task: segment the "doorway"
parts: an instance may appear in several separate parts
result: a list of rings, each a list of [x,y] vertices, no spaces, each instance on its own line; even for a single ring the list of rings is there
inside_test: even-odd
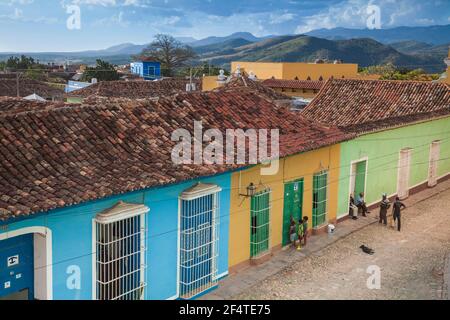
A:
[[[35,226],[9,231],[5,233],[0,233],[0,299],[5,300],[22,300],[26,299],[49,300],[53,300],[52,279],[52,234],[49,228]]]
[[[300,179],[292,182],[285,183],[284,192],[284,199],[283,222],[283,230],[282,245],[285,246],[290,244],[290,237],[289,232],[291,220],[291,216],[297,223],[303,218],[303,199],[304,183],[304,179]]]
[[[34,261],[33,234],[27,234],[21,236],[15,237],[0,241],[0,298],[3,300],[30,300],[34,299]]]
[[[355,200],[357,199],[360,193],[365,193],[366,189],[367,171],[367,161],[368,163],[367,157],[363,159],[352,162],[351,168],[350,183],[350,193],[353,194]]]

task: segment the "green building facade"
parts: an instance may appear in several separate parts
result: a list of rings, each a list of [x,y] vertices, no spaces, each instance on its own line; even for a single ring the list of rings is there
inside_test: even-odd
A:
[[[354,194],[356,200],[360,191],[365,190],[365,200],[368,205],[373,205],[380,201],[384,192],[390,197],[398,194],[403,198],[407,196],[404,190],[426,185],[433,185],[436,180],[443,178],[450,173],[450,117],[446,116],[439,119],[429,120],[422,122],[362,135],[354,139],[341,144],[341,151],[338,206],[338,219],[348,215],[350,193]]]

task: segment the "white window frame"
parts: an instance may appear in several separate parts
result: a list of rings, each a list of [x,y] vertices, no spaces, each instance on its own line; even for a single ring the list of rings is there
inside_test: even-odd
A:
[[[184,299],[191,299],[216,286],[219,278],[218,273],[219,237],[220,213],[220,193],[222,190],[218,185],[205,185],[204,190],[193,192],[186,191],[180,195],[178,209],[178,247],[177,270],[177,297]],[[208,277],[211,277],[211,282],[199,288],[195,288],[191,291],[186,292],[182,292],[181,269],[183,255],[181,245],[181,239],[183,235],[183,232],[181,224],[182,216],[182,205],[183,201],[194,201],[201,198],[213,195],[213,201],[211,227],[211,234],[213,239],[210,240],[211,246],[211,271]],[[194,252],[202,249],[194,247],[190,249]],[[184,230],[184,234],[187,230],[192,230],[192,228]],[[197,279],[193,283],[194,283],[200,279]]]
[[[142,289],[142,293],[139,300],[144,300],[145,298],[147,286],[146,279],[146,254],[147,248],[146,244],[147,236],[147,217],[150,210],[149,208],[143,205],[128,205],[128,207],[117,211],[112,214],[108,214],[109,209],[102,213],[98,214],[92,221],[92,300],[98,300],[97,283],[98,285],[97,272],[98,263],[97,258],[97,247],[98,243],[97,236],[97,228],[98,224],[106,225],[125,220],[139,216],[140,218],[140,245],[139,249],[140,253],[140,273],[139,271],[140,278],[139,280],[140,286],[127,293],[122,293],[111,299],[112,300],[116,300],[136,290]]]
[[[438,167],[440,156],[440,148],[441,142],[440,140],[436,140],[431,143],[430,148],[429,156],[428,181],[428,187],[433,187],[437,185],[438,179]]]
[[[401,149],[399,153],[398,168],[397,173],[398,171],[397,182],[397,195],[401,200],[405,199],[409,197],[409,192],[410,188],[409,183],[410,183],[411,163],[412,158],[413,154],[413,149],[407,147],[402,149]],[[400,189],[404,186],[402,184],[406,184],[405,191]],[[401,157],[405,154],[406,158]],[[404,191],[404,194],[400,193]]]

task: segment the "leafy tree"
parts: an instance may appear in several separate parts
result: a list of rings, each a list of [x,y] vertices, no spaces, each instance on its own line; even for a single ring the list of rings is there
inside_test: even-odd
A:
[[[397,67],[392,64],[385,65],[373,66],[366,67],[361,69],[360,73],[365,74],[377,74],[381,75],[381,80],[398,80],[421,81],[430,81],[435,80],[439,78],[439,74],[428,74],[422,69],[416,69],[412,70],[404,67]]]
[[[10,57],[6,62],[6,68],[12,69],[15,70],[22,70],[31,69],[38,65],[32,57],[28,57],[22,54],[20,58],[15,56]]]
[[[112,81],[119,80],[120,77],[114,65],[100,59],[96,59],[96,67],[90,67],[86,68],[82,78],[83,81],[91,82],[94,77],[99,81]]]
[[[162,71],[163,75],[168,76],[173,76],[177,68],[185,67],[189,61],[190,61],[197,56],[191,47],[184,45],[171,36],[163,34],[159,34],[155,36],[155,40],[136,57],[134,58],[139,60],[156,61],[161,63]]]

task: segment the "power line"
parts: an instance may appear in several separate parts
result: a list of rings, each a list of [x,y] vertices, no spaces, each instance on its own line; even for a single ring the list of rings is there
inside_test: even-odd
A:
[[[82,258],[92,256],[98,252],[91,252],[89,253],[65,259],[45,266],[38,267],[33,270],[37,270],[51,266],[57,265]],[[146,235],[143,240],[147,241],[147,240],[160,237],[169,234],[181,231],[180,227],[175,229],[172,229],[161,233],[150,236],[148,234],[148,229]],[[226,217],[230,217],[237,214],[248,213],[248,209],[241,209],[228,214],[223,215],[219,216],[219,220]],[[271,203],[280,201],[285,199],[284,198],[271,199]],[[421,163],[416,163],[409,166],[411,167],[421,164],[427,163],[426,161]],[[450,157],[449,157],[438,160],[439,161],[446,160],[450,159]],[[313,189],[303,189],[303,192],[307,191],[311,191]],[[327,180],[327,186],[330,184]],[[401,167],[394,167],[397,168],[403,168]],[[45,223],[46,227],[49,226]],[[328,205],[328,199],[327,201],[327,207]],[[450,189],[445,189],[450,191]]]

